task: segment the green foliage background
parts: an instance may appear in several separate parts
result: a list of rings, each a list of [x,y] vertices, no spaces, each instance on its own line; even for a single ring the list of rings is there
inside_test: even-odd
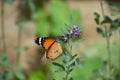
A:
[[[63,34],[61,31],[64,27],[65,30],[65,28],[64,24],[70,24],[70,18],[71,14],[74,19],[73,20],[73,24],[80,24],[81,20],[80,12],[77,10],[70,10],[67,4],[64,2],[60,0],[50,0],[49,4],[48,2],[48,6],[47,8],[49,9],[45,10],[44,8],[39,8],[34,12],[32,14],[32,18],[35,22],[36,26],[36,34],[38,34],[40,36],[51,36],[49,35],[59,36]]]

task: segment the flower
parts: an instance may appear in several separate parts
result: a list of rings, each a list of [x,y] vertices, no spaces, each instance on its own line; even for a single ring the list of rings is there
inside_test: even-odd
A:
[[[68,38],[72,38],[73,36],[73,34],[66,34],[64,35]]]
[[[61,38],[65,43],[67,41],[67,37],[66,36],[62,36]]]
[[[80,30],[79,30],[78,26],[74,25],[73,26],[70,32],[69,33],[65,33],[64,36],[61,36],[61,39],[65,42],[70,39],[74,37],[75,36],[80,34]]]
[[[79,35],[80,33],[78,26],[74,25],[72,29],[72,34]]]

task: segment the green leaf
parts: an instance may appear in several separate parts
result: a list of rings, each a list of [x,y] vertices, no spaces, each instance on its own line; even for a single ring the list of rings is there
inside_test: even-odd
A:
[[[97,29],[96,29],[98,33],[102,35],[104,38],[106,35],[104,31],[103,33],[103,30],[101,28],[97,27]]]
[[[100,15],[96,12],[93,14],[95,15],[95,19],[94,19],[97,24],[100,24]]]
[[[114,20],[112,24],[114,24],[115,27],[120,27],[120,18],[118,18]]]
[[[71,59],[75,59],[73,58],[77,57],[77,54],[74,54]]]
[[[116,32],[116,30],[115,26],[111,25],[109,29],[109,35],[110,37],[115,30]]]
[[[109,3],[110,8],[114,11],[110,14],[113,16],[115,16],[120,14],[120,10],[119,6],[118,6],[114,4]]]
[[[110,8],[116,11],[120,10],[120,8],[114,4],[109,3]]]
[[[52,62],[54,65],[59,67],[63,69],[64,71],[65,69],[66,68],[62,65],[56,62]]]
[[[111,24],[113,22],[111,18],[108,16],[104,16],[104,20],[100,23],[103,24],[110,23]]]
[[[115,19],[113,23],[110,25],[109,32],[109,36],[111,36],[113,32],[117,31],[117,30],[120,26],[120,19]]]
[[[66,65],[69,67],[73,67],[77,64],[75,64],[76,57],[77,59],[77,54],[73,55],[69,61],[69,63],[68,61]]]

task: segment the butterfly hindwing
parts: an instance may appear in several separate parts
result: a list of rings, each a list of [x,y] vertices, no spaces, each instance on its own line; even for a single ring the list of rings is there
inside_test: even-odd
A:
[[[47,58],[50,59],[54,60],[55,59],[61,55],[62,53],[62,49],[60,45],[60,43],[56,42],[54,42],[54,43],[49,49],[46,55]]]

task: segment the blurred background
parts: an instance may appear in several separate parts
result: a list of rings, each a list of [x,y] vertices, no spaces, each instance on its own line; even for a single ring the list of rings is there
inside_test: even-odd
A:
[[[34,43],[34,39],[38,36],[48,37],[49,36],[61,36],[62,34],[61,30],[67,28],[65,28],[65,24],[70,24],[70,17],[72,14],[73,20],[73,24],[78,25],[83,28],[82,34],[81,34],[84,41],[79,44],[80,48],[73,47],[73,52],[77,53],[81,58],[81,56],[86,58],[85,59],[81,64],[84,66],[81,68],[75,68],[75,69],[72,74],[73,78],[69,80],[120,80],[120,50],[120,35],[120,31],[118,27],[113,33],[111,37],[109,37],[110,43],[109,41],[110,46],[111,54],[110,60],[111,58],[110,73],[108,70],[107,60],[109,55],[107,51],[107,45],[106,38],[102,36],[96,31],[97,27],[102,26],[95,23],[95,17],[94,13],[96,12],[100,15],[100,20],[103,20],[105,15],[109,16],[111,20],[119,19],[120,15],[119,16],[120,10],[120,1],[111,0],[0,0],[0,80],[47,80],[51,79],[52,80],[63,80],[61,79],[52,79],[53,75],[52,76],[52,71],[55,67],[48,64],[41,64],[40,61],[41,59],[40,54],[41,50],[40,50],[39,46]],[[107,26],[111,25],[106,22]],[[102,8],[103,7],[104,12],[104,16],[103,13]],[[101,1],[102,1],[102,5],[101,6]],[[111,74],[111,78],[109,78],[110,76]],[[104,26],[103,29],[104,31]]]

